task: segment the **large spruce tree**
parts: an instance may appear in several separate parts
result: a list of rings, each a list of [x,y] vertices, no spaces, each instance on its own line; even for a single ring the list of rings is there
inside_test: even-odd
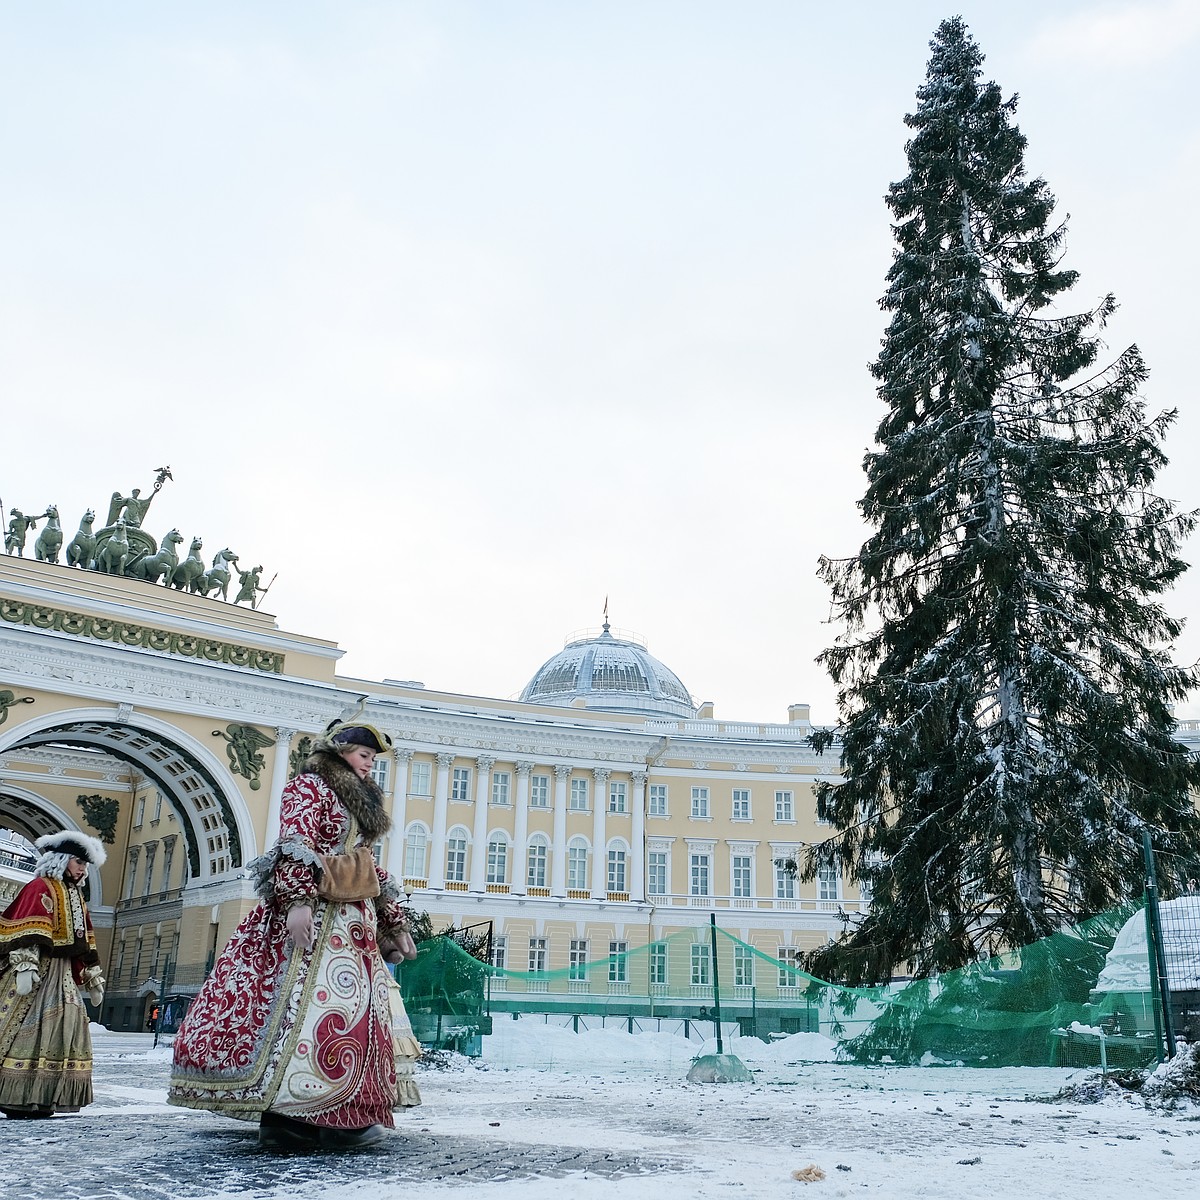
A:
[[[1052,223],[1054,200],[1043,180],[1026,178],[1014,100],[981,78],[982,55],[960,18],[939,26],[916,111],[907,117],[909,174],[888,191],[897,245],[882,307],[892,315],[873,371],[887,411],[864,465],[869,484],[859,505],[872,532],[855,557],[820,563],[845,633],[820,657],[838,686],[841,727],[814,738],[822,748],[841,738],[844,781],[819,788],[818,802],[837,832],[804,856],[799,868],[810,879],[822,864],[837,863],[870,889],[867,918],[810,960],[818,975],[869,983],[910,968],[921,976],[1040,938],[1081,914],[1098,912],[1141,891],[1141,830],[1151,830],[1165,886],[1197,872],[1200,823],[1189,793],[1200,771],[1174,736],[1170,706],[1197,684],[1192,672],[1173,665],[1169,650],[1181,627],[1156,599],[1186,568],[1177,548],[1196,520],[1152,492],[1172,411],[1148,420],[1139,392],[1147,371],[1135,346],[1102,367],[1099,334],[1115,302],[1072,316],[1056,309],[1077,274],[1061,268],[1063,225]]]

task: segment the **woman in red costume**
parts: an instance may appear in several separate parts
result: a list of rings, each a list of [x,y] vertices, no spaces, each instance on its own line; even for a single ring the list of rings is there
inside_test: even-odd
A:
[[[416,957],[398,889],[372,859],[369,849],[390,827],[382,793],[370,776],[376,755],[390,749],[390,739],[370,725],[337,723],[318,739],[302,773],[282,790],[279,842],[248,868],[262,899],[237,928],[190,1008],[175,1039],[169,1102],[260,1122],[260,1145],[279,1150],[352,1149],[375,1144],[394,1124],[392,1110],[421,1103],[410,1072],[420,1052],[385,960]]]
[[[104,984],[90,917],[80,889],[89,865],[102,865],[107,857],[100,841],[72,830],[39,838],[35,844],[42,854],[34,866],[35,877],[24,886],[0,919],[0,1110],[9,1118],[44,1118],[59,1112],[75,1112],[92,1101],[92,1050],[88,1016],[78,989],[86,989],[94,1006],[102,1002]]]

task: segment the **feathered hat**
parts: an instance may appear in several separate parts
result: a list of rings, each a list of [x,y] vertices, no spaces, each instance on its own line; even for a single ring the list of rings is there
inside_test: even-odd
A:
[[[392,738],[375,726],[360,719],[366,704],[366,697],[362,697],[356,707],[349,716],[331,722],[314,743],[313,750],[339,753],[351,746],[357,745],[366,747],[378,754],[388,753],[393,747]]]
[[[34,845],[44,854],[62,853],[76,857],[98,867],[106,861],[107,855],[102,843],[98,839],[74,830],[67,830],[57,833],[49,834],[37,839]]]

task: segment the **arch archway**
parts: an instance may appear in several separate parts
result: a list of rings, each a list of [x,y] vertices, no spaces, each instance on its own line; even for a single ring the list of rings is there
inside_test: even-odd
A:
[[[14,830],[31,842],[44,835],[68,830],[94,837],[94,832],[80,826],[76,819],[50,800],[27,788],[8,782],[0,782],[0,825]],[[95,866],[89,866],[88,875],[89,903],[96,908],[104,904],[100,872]]]
[[[147,714],[108,707],[60,711],[35,717],[10,730],[0,731],[0,752],[55,746],[96,751],[134,767],[157,787],[177,815],[185,841],[192,882],[204,882],[240,869],[257,853],[256,835],[249,811],[227,769],[207,746],[169,723]],[[66,820],[58,828],[76,828],[74,820]],[[34,809],[49,812],[45,801]]]

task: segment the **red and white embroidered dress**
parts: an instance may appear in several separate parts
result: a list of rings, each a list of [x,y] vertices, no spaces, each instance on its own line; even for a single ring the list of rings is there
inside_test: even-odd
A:
[[[378,939],[405,925],[399,894],[386,872],[379,869],[381,896],[356,902],[325,902],[316,897],[317,856],[353,849],[358,840],[350,814],[325,779],[308,772],[288,782],[282,793],[279,844],[250,868],[259,872],[261,901],[239,925],[189,1009],[175,1039],[169,1103],[255,1120],[267,1109],[320,1126],[357,1130],[376,1123],[393,1127],[392,1110],[421,1103],[411,1072],[419,1053],[396,984],[378,949]],[[310,951],[297,950],[288,937],[286,914],[297,904],[312,905],[316,940]]]

